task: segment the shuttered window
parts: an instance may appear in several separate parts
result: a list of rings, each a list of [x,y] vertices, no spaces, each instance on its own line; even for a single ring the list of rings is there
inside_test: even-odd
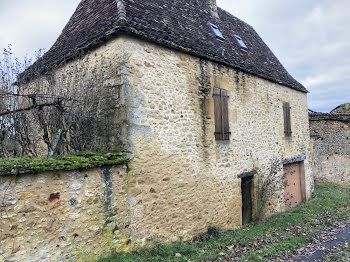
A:
[[[229,99],[227,90],[222,89],[218,88],[214,88],[213,96],[214,98],[214,103],[215,125],[215,139],[218,140],[229,140],[230,137],[229,124],[228,97]]]
[[[292,132],[291,127],[291,119],[290,110],[291,108],[289,103],[288,102],[284,102],[286,103],[283,103],[283,107],[284,121],[284,132],[285,136],[291,136]]]

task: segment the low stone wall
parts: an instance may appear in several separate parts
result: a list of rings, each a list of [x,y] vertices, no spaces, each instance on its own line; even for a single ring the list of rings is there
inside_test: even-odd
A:
[[[106,255],[113,251],[128,250],[135,242],[129,240],[131,227],[130,222],[130,204],[127,197],[128,178],[126,165],[120,165],[113,167],[106,167],[96,168],[84,171],[53,171],[37,174],[0,176],[0,261],[70,261],[74,260],[81,261],[94,261],[95,256]]]
[[[313,169],[315,177],[315,181],[323,183],[332,183],[342,185],[350,185],[350,114],[335,114],[313,113],[310,116],[311,147],[313,160]]]

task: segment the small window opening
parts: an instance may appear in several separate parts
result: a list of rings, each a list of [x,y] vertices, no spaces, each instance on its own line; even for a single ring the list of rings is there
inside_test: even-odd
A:
[[[209,26],[212,30],[216,37],[219,41],[224,41],[225,39],[220,31],[217,26],[211,23],[208,23]]]
[[[246,50],[248,49],[241,37],[235,34],[233,35],[237,42],[240,46],[242,49]]]

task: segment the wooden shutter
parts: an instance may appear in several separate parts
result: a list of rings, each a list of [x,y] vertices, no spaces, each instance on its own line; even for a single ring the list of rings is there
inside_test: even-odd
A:
[[[221,89],[219,88],[214,88],[213,96],[214,100],[214,106],[215,124],[215,139],[217,140],[221,140],[223,139],[222,124],[222,112],[221,93]]]
[[[228,94],[227,90],[221,89],[221,93],[222,115],[222,124],[223,136],[223,140],[229,140],[230,136],[229,127],[229,121],[228,102]]]
[[[286,136],[291,136],[292,133],[291,128],[291,123],[290,108],[290,104],[286,102],[283,105],[284,122],[284,132]]]
[[[229,122],[228,101],[228,94],[227,90],[225,90],[218,88],[214,88],[213,96],[214,98],[214,104],[215,126],[215,139],[218,140],[229,140],[230,136],[229,127]]]

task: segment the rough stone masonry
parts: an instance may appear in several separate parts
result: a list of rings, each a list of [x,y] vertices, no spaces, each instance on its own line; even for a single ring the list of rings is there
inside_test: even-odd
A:
[[[283,166],[289,164],[300,167],[300,199],[309,199],[313,190],[306,89],[290,76],[252,27],[214,5],[215,1],[192,1],[178,0],[136,1],[88,0],[81,3],[52,49],[25,72],[19,80],[23,94],[41,93],[66,97],[74,96],[78,101],[84,101],[86,110],[74,118],[78,122],[77,129],[67,128],[71,123],[60,123],[65,130],[57,149],[60,154],[74,150],[78,147],[94,151],[115,150],[125,152],[130,160],[127,168],[115,167],[111,170],[95,169],[87,173],[72,172],[56,174],[23,175],[11,187],[9,198],[12,220],[3,220],[7,235],[1,244],[10,247],[16,239],[26,248],[17,247],[3,250],[10,259],[40,261],[66,258],[87,261],[109,252],[126,250],[151,238],[164,241],[189,240],[213,226],[223,229],[231,229],[242,225],[242,174],[251,174],[251,213],[254,220],[286,209]],[[225,114],[228,140],[220,141],[215,139],[215,119],[214,96],[214,88],[224,90],[227,103]],[[54,138],[55,127],[49,128],[46,135],[33,114],[32,125],[28,124],[28,132],[40,155],[47,155],[47,144],[42,137]],[[36,209],[25,218],[18,211],[28,204]],[[233,33],[240,34],[248,49],[243,50]],[[219,40],[215,34],[215,25],[223,35]],[[10,183],[5,176],[1,183],[2,188]],[[28,192],[30,197],[22,196],[21,192]]]
[[[311,146],[313,159],[312,161],[313,171],[316,181],[326,183],[333,183],[341,185],[350,185],[350,115],[349,104],[344,104],[333,110],[330,114],[320,113],[310,113],[310,126]]]
[[[130,232],[132,228],[130,221],[132,205],[127,197],[127,186],[126,165],[111,167],[99,168],[83,171],[54,171],[37,174],[0,176],[0,261],[91,261],[95,258],[113,251],[127,251],[133,244],[130,239]]]
[[[226,229],[242,225],[242,207],[241,180],[239,174],[255,170],[253,191],[253,218],[259,217],[259,193],[269,189],[261,187],[272,174],[277,176],[277,184],[283,184],[282,160],[305,155],[305,190],[307,199],[312,193],[313,181],[310,165],[309,135],[306,94],[267,80],[131,37],[124,36],[112,40],[81,59],[89,61],[92,72],[97,59],[106,58],[105,81],[93,82],[84,87],[96,93],[96,100],[109,88],[95,88],[108,81],[109,85],[117,85],[120,91],[116,101],[129,106],[123,107],[127,132],[110,142],[112,147],[118,145],[118,139],[124,139],[122,145],[131,158],[127,175],[120,179],[115,170],[110,174],[95,170],[89,173],[80,173],[27,175],[21,176],[9,191],[10,218],[2,218],[3,228],[7,228],[1,243],[7,256],[21,260],[43,261],[60,257],[64,254],[81,254],[92,249],[94,255],[106,253],[105,246],[117,251],[121,241],[139,243],[151,237],[169,242],[181,239],[188,240],[205,231],[211,225]],[[213,87],[228,89],[229,101],[230,141],[216,141],[214,136]],[[263,210],[266,215],[285,209],[283,189],[271,195]],[[292,137],[284,136],[283,101],[289,101],[291,108]],[[55,71],[55,78],[59,78],[69,70],[84,63],[78,59]],[[125,65],[122,78],[114,76],[113,70],[109,70],[109,61]],[[277,173],[271,172],[271,166],[277,159],[281,168]],[[2,177],[1,187],[5,187],[10,182]],[[51,193],[58,193],[53,199],[49,200]],[[105,190],[110,184],[114,190]],[[21,244],[12,248],[13,242]]]

